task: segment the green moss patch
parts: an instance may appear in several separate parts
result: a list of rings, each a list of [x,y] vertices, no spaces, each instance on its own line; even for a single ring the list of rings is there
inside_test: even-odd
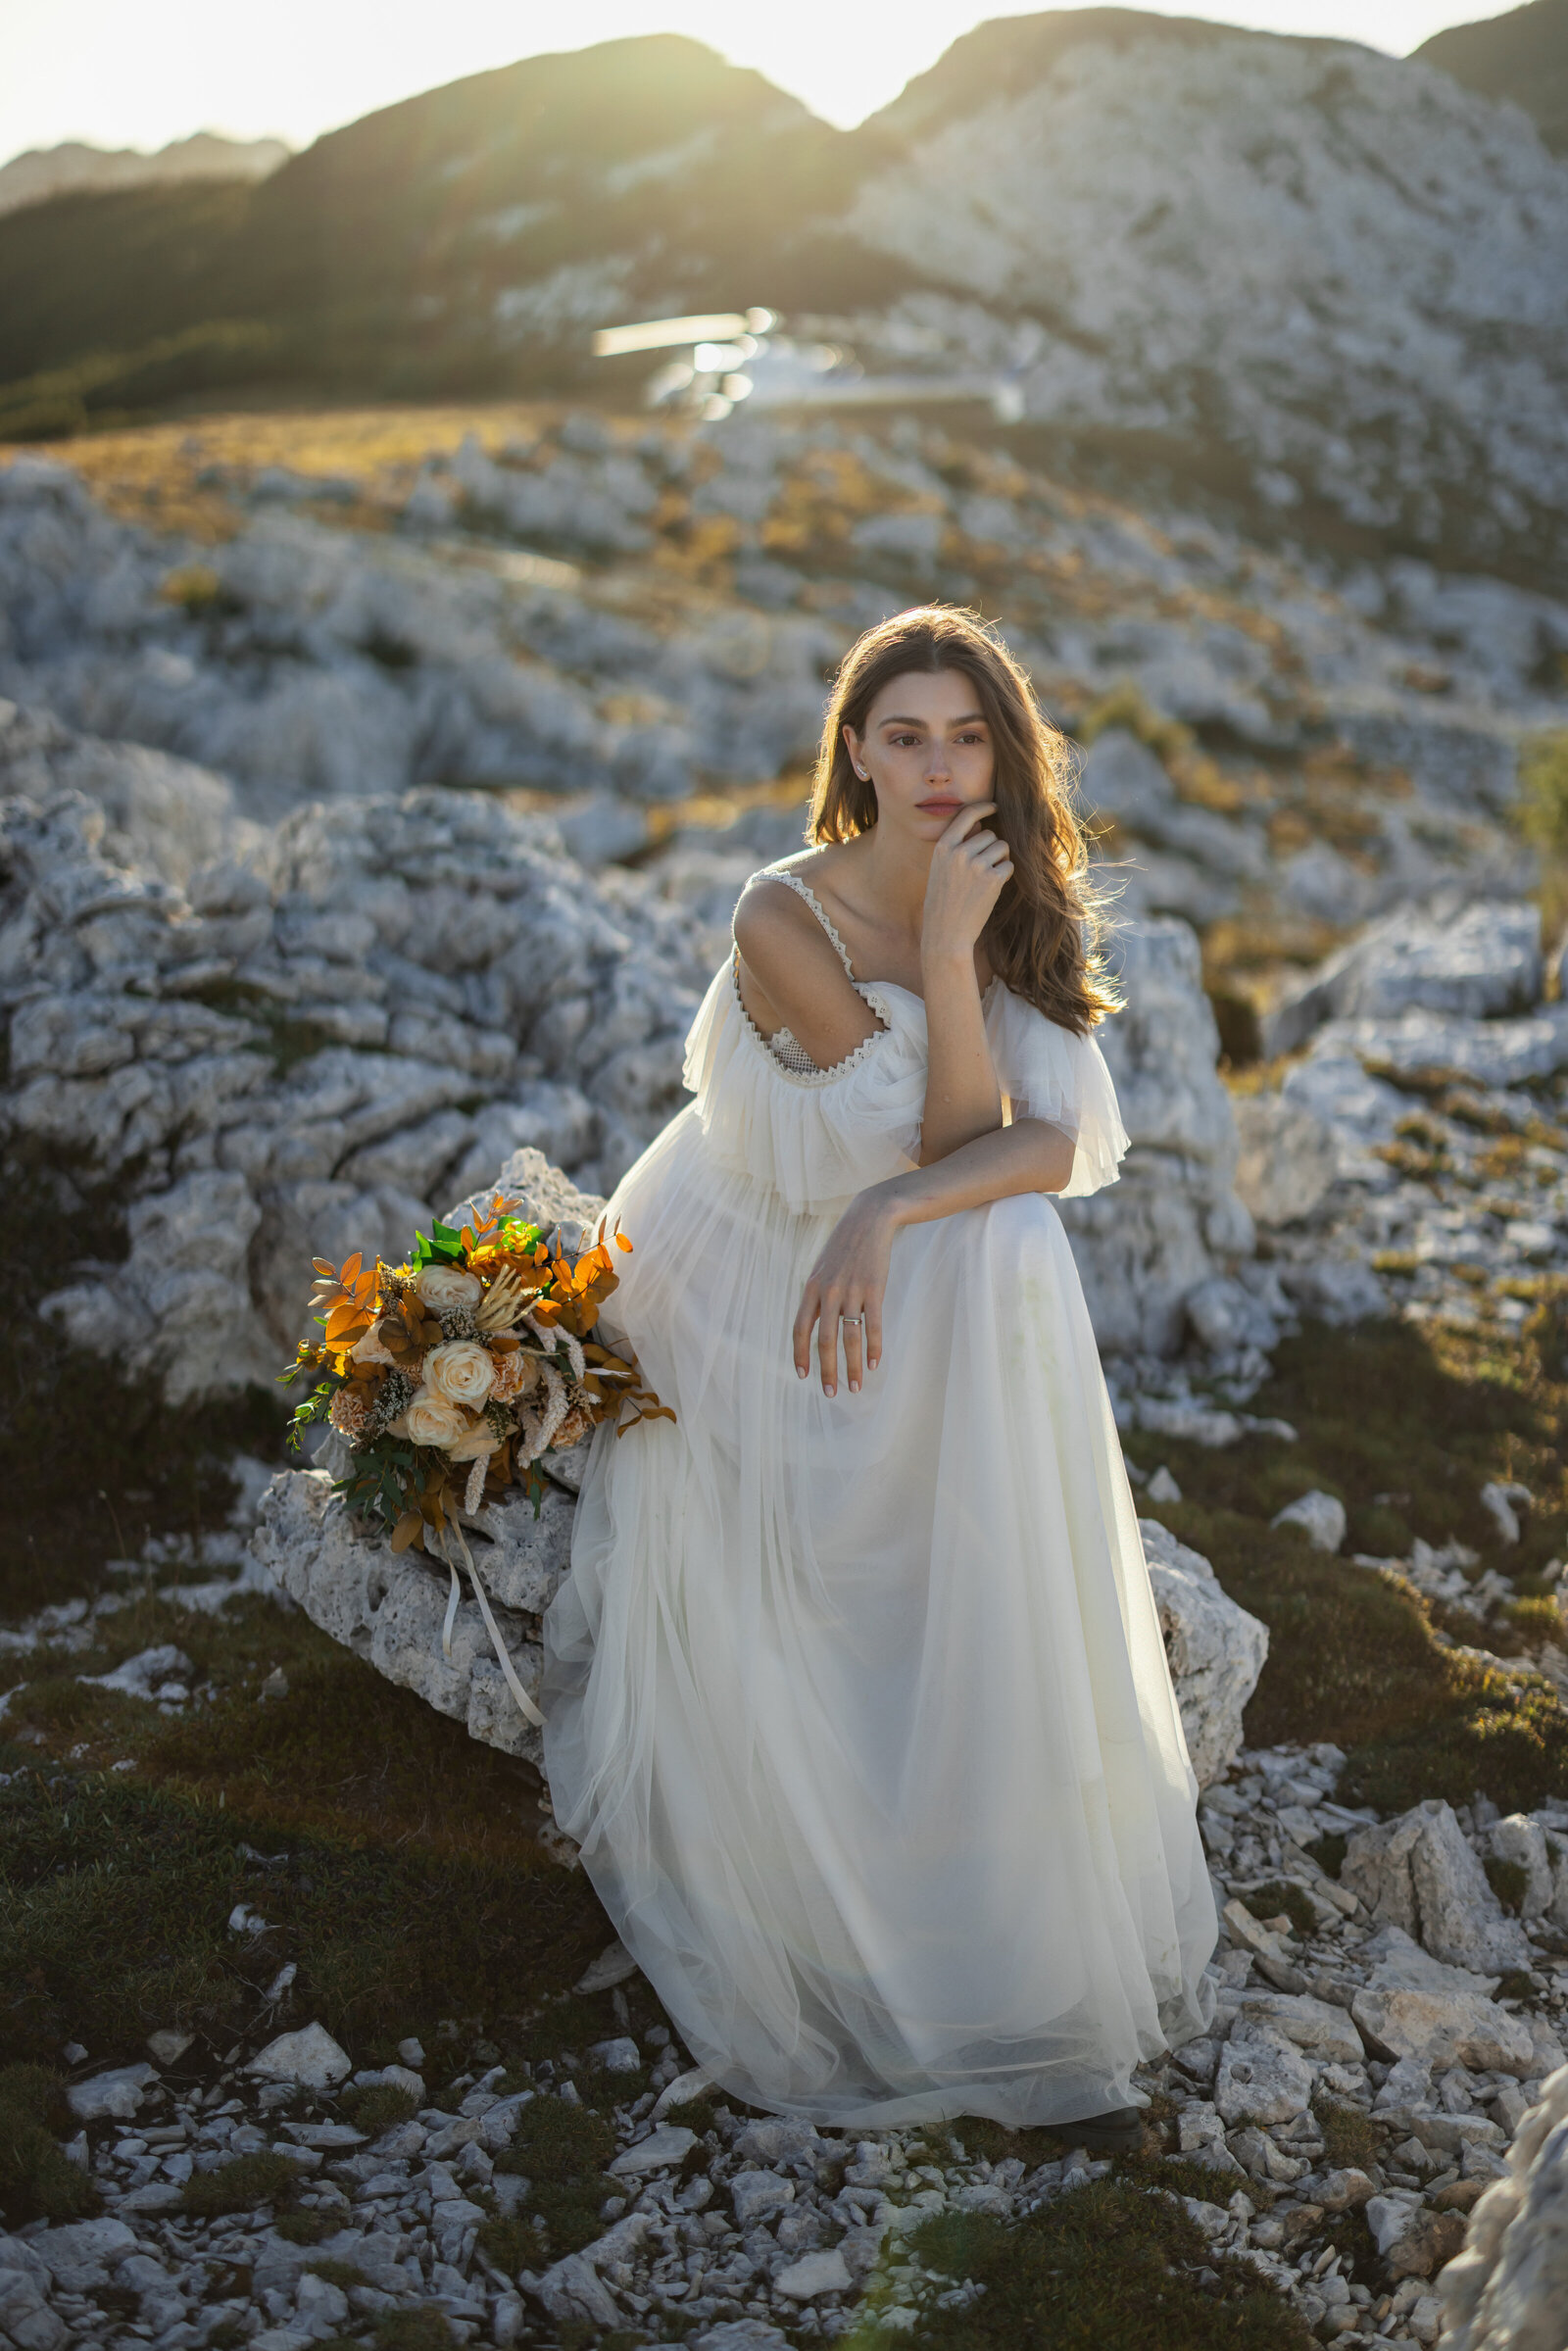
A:
[[[151,1535],[198,1534],[223,1525],[235,1492],[225,1463],[236,1448],[281,1458],[282,1410],[276,1398],[253,1390],[230,1401],[195,1408],[166,1406],[154,1382],[121,1380],[112,1361],[42,1337],[36,1308],[77,1261],[118,1261],[125,1252],[122,1186],[82,1191],[64,1168],[12,1153],[0,1169],[14,1231],[47,1234],[48,1246],[12,1248],[6,1263],[7,1306],[12,1332],[31,1331],[33,1340],[0,1349],[0,1480],[6,1495],[7,1541],[0,1575],[0,1611],[12,1617],[100,1587],[107,1558],[135,1556]]]
[[[100,2198],[88,2175],[65,2155],[58,2141],[75,2129],[59,2078],[41,2066],[23,2064],[0,2067],[0,2210],[14,2226],[40,2217],[55,2223],[69,2222],[98,2211]]]
[[[1568,1782],[1568,1719],[1544,1685],[1514,1687],[1506,1676],[1444,1645],[1432,1609],[1402,1579],[1314,1550],[1299,1530],[1270,1528],[1278,1509],[1313,1487],[1339,1494],[1348,1511],[1348,1552],[1405,1557],[1417,1536],[1438,1546],[1454,1535],[1523,1578],[1563,1550],[1568,1514],[1561,1446],[1568,1424],[1568,1383],[1544,1315],[1510,1338],[1383,1322],[1341,1331],[1311,1325],[1284,1345],[1251,1408],[1295,1425],[1296,1444],[1254,1438],[1218,1451],[1141,1436],[1128,1439],[1134,1458],[1168,1460],[1185,1499],[1158,1512],[1175,1534],[1209,1557],[1226,1591],[1270,1627],[1270,1654],[1246,1719],[1252,1743],[1334,1741],[1348,1752],[1342,1792],[1384,1810],[1400,1810],[1428,1795],[1462,1802],[1481,1789],[1506,1810],[1529,1808]],[[1519,1479],[1537,1496],[1521,1544],[1501,1556],[1479,1493],[1493,1478]],[[1465,1618],[1461,1641],[1485,1647],[1487,1631]]]
[[[206,2220],[270,2206],[289,2206],[296,2200],[301,2180],[301,2168],[287,2158],[267,2150],[241,2156],[212,2172],[192,2174],[180,2192],[186,2213]]]
[[[613,2124],[590,2107],[552,2095],[539,2095],[523,2106],[512,2147],[497,2160],[496,2171],[525,2176],[530,2182],[526,2212],[512,2223],[494,2219],[481,2226],[480,2240],[493,2260],[510,2271],[559,2258],[592,2241],[606,2227],[599,2213],[606,2198],[619,2190],[605,2169],[616,2150]],[[535,2216],[544,2224],[542,2229],[532,2226]]]
[[[345,1837],[295,1837],[280,1848],[272,1827],[217,1805],[94,1775],[83,1777],[20,1770],[0,1808],[0,2058],[44,2058],[72,2037],[102,2053],[135,2053],[148,2031],[174,2026],[205,2033],[225,2048],[257,2014],[257,1993],[286,1958],[300,1969],[287,2024],[318,2017],[352,2047],[378,2046],[406,2032],[432,2034],[439,2017],[482,2003],[494,2015],[516,2001],[518,1990],[572,1979],[605,1938],[604,1917],[581,1876],[507,1851],[498,1856]],[[262,1913],[270,1932],[246,1938],[228,1933],[227,1918],[240,1900]],[[241,1849],[247,1845],[277,1865],[262,1867]],[[464,1762],[479,1753],[458,1733]],[[13,1769],[24,1760],[15,1748],[2,1757]]]
[[[1362,2110],[1321,2094],[1313,2099],[1313,2110],[1323,2133],[1325,2145],[1324,2161],[1331,2167],[1366,2169],[1377,2155],[1383,2139],[1383,2133]]]
[[[372,2138],[413,2118],[418,2110],[418,2100],[410,2092],[392,2083],[377,2083],[356,2090],[351,2088],[342,2093],[339,2103],[346,2118],[357,2128]]]
[[[956,2351],[1032,2351],[1045,2344],[1056,2351],[1307,2351],[1312,2339],[1303,2323],[1243,2265],[1216,2254],[1176,2198],[1127,2187],[1106,2180],[1073,2192],[1017,2227],[976,2215],[943,2214],[920,2226],[906,2242],[925,2267],[956,2282],[971,2279],[985,2290],[965,2308],[924,2308],[912,2340]],[[890,2339],[872,2314],[888,2297],[873,2286],[870,2313],[842,2339],[856,2351],[869,2351]]]

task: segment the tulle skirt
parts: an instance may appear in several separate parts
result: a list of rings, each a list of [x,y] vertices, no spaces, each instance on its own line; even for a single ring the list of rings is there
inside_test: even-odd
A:
[[[606,1317],[678,1419],[595,1435],[576,1518],[570,1570],[545,1619],[544,1747],[554,1806],[610,1916],[694,2054],[721,2085],[758,2107],[833,2126],[882,2126],[978,2114],[1014,2127],[1081,2119],[1134,2102],[1132,2067],[1204,2029],[1216,1924],[1187,1754],[1099,1356],[1066,1237],[1051,1200],[1032,1193],[903,1230],[894,1241],[881,1363],[857,1396],[797,1377],[789,1338],[803,1284],[835,1216],[792,1213],[769,1185],[717,1164],[689,1106],[627,1172],[611,1204],[635,1246]]]

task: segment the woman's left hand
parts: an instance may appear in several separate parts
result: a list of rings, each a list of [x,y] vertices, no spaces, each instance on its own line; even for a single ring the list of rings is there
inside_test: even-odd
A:
[[[835,1395],[838,1375],[840,1325],[845,1316],[863,1316],[844,1328],[844,1345],[850,1390],[860,1389],[863,1367],[876,1368],[882,1353],[882,1309],[896,1221],[891,1198],[879,1185],[859,1194],[836,1224],[808,1278],[793,1332],[794,1360],[799,1376],[808,1377],[812,1328],[817,1327],[817,1351],[824,1394]]]

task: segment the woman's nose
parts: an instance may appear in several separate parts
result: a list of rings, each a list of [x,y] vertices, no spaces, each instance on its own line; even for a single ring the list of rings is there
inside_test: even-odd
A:
[[[926,770],[929,781],[947,781],[951,773],[951,762],[947,746],[940,742],[933,742],[928,748]]]

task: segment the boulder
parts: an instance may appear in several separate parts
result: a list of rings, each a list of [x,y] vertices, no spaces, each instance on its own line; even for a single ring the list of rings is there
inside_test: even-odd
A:
[[[1253,1225],[1235,1191],[1236,1128],[1229,1096],[1217,1073],[1219,1036],[1202,987],[1200,943],[1186,922],[1153,918],[1122,929],[1115,940],[1128,1007],[1099,1032],[1131,1143],[1118,1183],[1103,1193],[1060,1205],[1101,1347],[1113,1351],[1174,1353],[1184,1336],[1186,1296],[1253,1252]]]
[[[1242,1745],[1244,1709],[1255,1687],[1269,1648],[1267,1629],[1225,1594],[1207,1559],[1180,1543],[1156,1520],[1141,1519],[1139,1524],[1193,1768],[1201,1787],[1222,1777]]]
[[[1354,1832],[1348,1841],[1339,1882],[1363,1902],[1377,1925],[1393,1925],[1420,1943],[1435,1959],[1483,1973],[1497,1973],[1532,1965],[1531,1944],[1518,1922],[1506,1917],[1449,1804],[1431,1798],[1393,1821]]]
[[[112,2070],[69,2085],[65,2094],[73,2113],[83,2123],[111,2117],[124,2122],[135,2114],[147,2087],[158,2078],[156,2066],[144,2062]]]
[[[1320,1490],[1312,1490],[1280,1510],[1270,1522],[1272,1528],[1299,1527],[1313,1547],[1336,1554],[1345,1541],[1348,1519],[1344,1503],[1339,1498]]]
[[[1504,2176],[1489,2187],[1472,2209],[1462,2248],[1443,2271],[1440,2285],[1444,2314],[1443,2351],[1546,2351],[1564,2340],[1564,2314],[1568,2309],[1568,2067],[1553,2073],[1515,2135]]]
[[[1282,2125],[1308,2111],[1315,2074],[1311,2065],[1293,2048],[1273,2040],[1240,2040],[1234,2035],[1222,2045],[1213,2093],[1213,2105],[1229,2129],[1247,2121],[1264,2128]]]
[[[390,1679],[465,1724],[472,1738],[543,1766],[540,1732],[522,1716],[511,1692],[464,1571],[464,1597],[457,1611],[449,1659],[440,1641],[449,1591],[449,1571],[420,1552],[396,1553],[346,1512],[325,1471],[280,1473],[265,1496],[253,1548],[263,1565],[314,1622]],[[466,1535],[519,1684],[533,1697],[544,1667],[537,1621],[568,1564],[572,1499],[558,1490],[548,1494],[539,1520],[519,1492],[503,1504],[485,1504]]]
[[[1397,1928],[1390,1925],[1369,1940],[1365,1954],[1374,1958],[1371,1974],[1351,2001],[1351,2017],[1369,2043],[1395,2060],[1407,2059],[1437,2075],[1457,2064],[1482,2072],[1494,2070],[1527,2081],[1540,2069],[1537,2038],[1528,2022],[1496,2004],[1490,1996],[1497,1982],[1434,1960]]]
[[[1405,906],[1375,922],[1282,997],[1263,1022],[1263,1051],[1270,1057],[1296,1050],[1324,1020],[1361,1018],[1380,1023],[1416,1010],[1475,1020],[1525,1010],[1540,1000],[1543,978],[1540,908],[1524,901],[1461,903],[1448,894],[1422,906]]]
[[[1524,1814],[1513,1814],[1494,1823],[1487,1835],[1492,1857],[1524,1869],[1525,1886],[1519,1913],[1523,1919],[1543,1918],[1552,1911],[1555,1892],[1555,1877],[1546,1832],[1540,1822]]]
[[[249,2060],[243,2070],[264,2080],[292,2082],[311,2089],[330,2089],[346,2080],[352,2071],[352,2061],[319,2022],[309,2026],[277,2036]]]

